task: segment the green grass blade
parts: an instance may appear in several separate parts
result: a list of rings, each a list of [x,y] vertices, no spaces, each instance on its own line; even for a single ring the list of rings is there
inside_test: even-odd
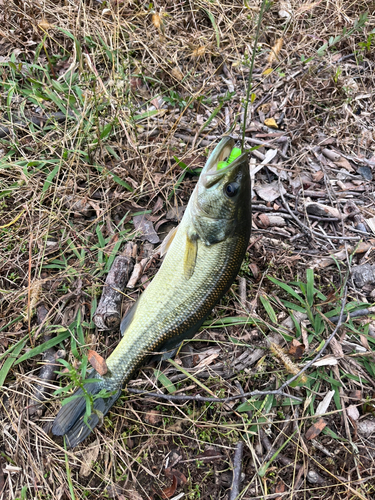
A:
[[[217,46],[218,49],[220,49],[220,35],[218,27],[214,17],[212,13],[208,10],[204,8],[203,8],[210,20],[212,24],[215,34]]]
[[[307,285],[306,293],[307,297],[307,301],[309,306],[312,307],[314,302],[314,273],[313,269],[307,269],[306,271]]]
[[[147,118],[160,114],[160,110],[152,110],[136,115],[133,116],[133,120],[138,122]]]
[[[224,105],[225,103],[223,100],[222,103],[221,101],[217,107],[216,107],[207,120],[202,126],[199,131],[199,134],[207,127],[220,111]]]
[[[218,319],[212,320],[208,320],[203,323],[202,328],[221,328],[226,326],[241,325],[254,325],[258,322],[253,318],[246,316],[235,316],[233,317],[224,318],[217,320]]]
[[[96,231],[98,238],[99,247],[102,248],[104,248],[106,244],[105,241],[104,237],[101,231],[101,229],[99,225],[96,226]]]
[[[98,170],[98,171],[104,175],[110,174],[113,179],[116,183],[124,187],[128,190],[132,192],[135,190],[128,184],[128,183],[124,181],[119,177],[111,171],[99,165],[94,165],[92,166]]]
[[[169,393],[173,393],[176,392],[177,388],[176,387],[165,374],[158,370],[154,370],[154,372],[155,376],[160,383],[166,388]]]
[[[53,180],[58,173],[59,171],[60,166],[58,165],[56,165],[52,171],[47,175],[46,180],[43,185],[42,189],[42,193],[46,192],[49,188],[51,185]]]
[[[187,378],[192,380],[192,381],[203,389],[208,393],[213,396],[215,396],[213,392],[206,386],[195,377],[186,370],[181,366],[177,364],[174,360],[170,359],[167,361],[184,374],[185,374]]]
[[[260,300],[270,319],[273,323],[277,323],[277,317],[275,312],[267,296],[266,296],[262,294],[260,296]]]
[[[303,298],[288,285],[270,276],[267,276],[268,279],[272,282],[280,287],[293,297],[298,300],[301,304],[304,304],[304,302]]]
[[[70,331],[66,331],[60,334],[53,338],[34,348],[30,350],[24,354],[18,359],[13,364],[16,365],[33,357],[41,354],[48,349],[57,345],[65,340],[70,337]]]
[[[291,436],[286,440],[267,462],[260,467],[258,471],[258,475],[263,478],[267,472],[268,469],[271,464],[277,457],[280,453],[287,445],[289,442],[295,435],[297,431],[296,429]]]
[[[118,251],[123,242],[122,238],[121,240],[120,238],[115,244],[111,253],[109,257],[108,258],[104,271],[105,273],[109,272],[110,269]]]
[[[12,367],[17,357],[23,348],[27,340],[27,339],[22,340],[24,341],[19,342],[19,344],[14,348],[12,352],[5,361],[0,371],[0,387],[2,387],[7,375],[9,371]]]

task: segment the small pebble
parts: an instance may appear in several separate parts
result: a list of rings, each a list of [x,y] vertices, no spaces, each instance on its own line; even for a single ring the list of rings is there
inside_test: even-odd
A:
[[[310,483],[315,484],[322,484],[324,483],[324,479],[316,472],[314,470],[310,470],[307,475],[307,479]]]
[[[358,168],[357,172],[366,180],[371,181],[373,178],[373,176],[371,168],[367,166],[362,166]]]

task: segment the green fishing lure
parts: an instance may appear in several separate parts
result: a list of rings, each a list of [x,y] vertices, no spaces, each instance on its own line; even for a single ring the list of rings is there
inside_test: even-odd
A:
[[[241,155],[241,149],[236,147],[234,147],[231,152],[230,156],[229,157],[226,161],[220,161],[217,166],[217,170],[223,169],[233,162],[235,159]]]

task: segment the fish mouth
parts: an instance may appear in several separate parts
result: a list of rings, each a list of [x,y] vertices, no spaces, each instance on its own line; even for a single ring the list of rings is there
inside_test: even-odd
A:
[[[219,174],[219,178],[223,176],[220,174],[227,174],[230,170],[234,169],[244,162],[244,160],[247,159],[248,153],[244,152],[228,165],[223,168],[223,167],[218,170],[218,166],[219,162],[226,161],[229,157],[234,147],[236,142],[233,138],[229,136],[225,136],[219,143],[215,148],[209,157],[204,168],[203,169],[202,174],[205,174],[211,176]]]
[[[232,178],[234,179],[245,166],[247,166],[248,158],[248,152],[244,152],[233,161],[225,167],[218,169],[219,162],[226,161],[235,145],[235,140],[229,136],[225,136],[220,142],[213,151],[209,157],[201,174],[204,186],[208,188],[218,183],[223,177]]]

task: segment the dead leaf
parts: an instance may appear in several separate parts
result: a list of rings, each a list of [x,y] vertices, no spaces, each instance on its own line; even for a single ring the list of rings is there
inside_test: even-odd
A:
[[[281,0],[279,3],[279,9],[278,13],[281,18],[288,20],[292,17],[292,7],[290,1],[291,0]]]
[[[367,350],[371,352],[371,348],[370,348],[367,338],[363,335],[361,334],[359,335],[362,346]]]
[[[251,271],[256,281],[258,279],[260,274],[258,266],[254,263],[250,263],[252,264],[249,264],[249,268]]]
[[[350,399],[358,400],[358,401],[362,400],[362,391],[360,390],[355,390],[351,392],[350,393],[349,395]]]
[[[181,472],[176,469],[167,468],[166,467],[165,472],[166,477],[171,478],[176,477],[178,485],[178,486],[182,486],[186,484],[187,483],[187,479],[185,475]]]
[[[82,457],[83,460],[81,466],[79,473],[80,477],[88,477],[91,472],[94,464],[98,456],[100,448],[98,439],[89,446],[85,451],[84,455]]]
[[[324,176],[324,172],[322,170],[318,170],[320,171],[315,172],[312,176],[313,181],[315,182],[319,182]]]
[[[285,491],[285,484],[281,479],[277,484],[275,489],[275,493],[284,493]],[[276,497],[276,500],[282,500],[283,496],[278,496],[280,497]]]
[[[369,227],[374,234],[375,232],[375,217],[373,217],[371,218],[365,219],[366,222]]]
[[[99,375],[104,375],[107,373],[108,369],[106,362],[97,352],[93,350],[89,350],[87,356],[88,360],[92,367],[96,370]]]
[[[323,1],[321,0],[320,0],[317,2],[306,4],[299,8],[296,12],[296,14],[300,14],[307,11],[311,10],[317,6]]]
[[[321,366],[333,366],[338,364],[338,361],[336,357],[331,355],[328,355],[314,362],[312,366],[320,367]]]
[[[174,207],[167,211],[166,218],[168,220],[176,221],[174,222],[180,222],[186,209],[186,208],[185,204],[184,206],[180,206]]]
[[[143,500],[143,497],[135,490],[126,490],[126,495],[127,495],[126,499],[129,500]],[[120,500],[120,497],[118,497],[118,500]]]
[[[158,196],[155,204],[152,209],[152,213],[156,213],[162,208],[164,203],[163,199],[159,196]]]
[[[354,169],[350,163],[346,158],[342,157],[339,157],[341,158],[334,163],[339,167],[346,169],[349,172],[354,172]]]
[[[172,484],[171,486],[166,488],[162,490],[157,490],[153,488],[155,494],[159,496],[160,498],[164,499],[168,499],[172,497],[175,493],[177,488],[177,477],[173,474]]]
[[[161,16],[157,13],[154,13],[152,16],[152,22],[157,29],[160,30],[162,29],[162,24],[163,24]]]
[[[274,71],[273,68],[269,67],[267,67],[262,73],[262,75],[267,76],[269,75]]]
[[[339,210],[333,207],[319,203],[313,202],[309,202],[305,203],[306,210],[309,214],[321,217],[332,217],[341,219],[341,214]]]
[[[146,413],[145,418],[144,416],[145,421],[151,425],[155,425],[161,422],[162,420],[162,415],[156,410],[150,410],[150,411]]]
[[[308,337],[307,326],[308,321],[301,321],[301,331],[303,343],[306,351],[309,349]]]
[[[201,361],[199,363],[196,367],[197,368],[202,368],[206,366],[209,366],[220,354],[220,352],[216,352],[206,357]]]
[[[336,339],[334,337],[331,341],[330,346],[332,353],[333,354],[335,358],[339,359],[344,357],[344,354],[341,343]]]
[[[346,409],[347,414],[350,419],[354,422],[358,420],[360,416],[358,409],[356,405],[349,405]]]
[[[278,129],[279,128],[277,124],[275,119],[273,118],[268,118],[264,120],[264,124],[269,127],[274,129]]]
[[[54,25],[50,24],[46,19],[42,19],[38,26],[41,30],[47,31],[54,28]]]
[[[354,254],[359,254],[367,252],[371,248],[375,246],[375,239],[371,239],[365,242],[363,241],[358,244],[358,245],[350,247],[346,249],[341,250],[333,254],[329,257],[320,257],[314,260],[310,265],[311,268],[323,268],[327,267],[332,264],[336,264],[338,260],[343,260],[345,261],[347,257],[347,252],[349,255]],[[374,219],[374,233],[375,231],[375,217]]]
[[[159,243],[160,240],[157,234],[151,221],[147,219],[145,215],[138,215],[133,217],[133,221],[134,223],[135,229],[141,231],[142,234],[141,239],[149,242],[155,244]]]
[[[269,227],[270,223],[269,218],[267,215],[268,214],[261,213],[263,214],[259,214],[258,219],[258,227],[265,229],[266,229]]]
[[[268,149],[263,160],[262,159],[261,165],[266,165],[272,161],[275,157],[277,154],[277,150],[275,149]]]
[[[295,359],[299,359],[301,358],[303,354],[305,349],[304,345],[297,340],[298,339],[294,339],[293,338],[292,343],[289,349],[289,354],[295,358]]]
[[[279,187],[278,182],[272,182],[272,183],[264,185],[259,186],[261,187],[256,187],[254,188],[257,193],[259,197],[268,202],[272,202],[276,200],[280,195],[280,191]],[[286,191],[282,184],[281,185],[281,189],[283,196],[286,192]]]
[[[375,419],[374,419],[370,417],[370,418],[364,420],[360,420],[357,424],[357,428],[358,434],[360,434],[365,437],[369,437],[375,433]]]
[[[131,77],[130,80],[130,87],[132,91],[133,91],[137,90],[141,88],[143,83],[141,78],[137,77]]]
[[[199,48],[194,49],[191,55],[191,57],[196,58],[198,58],[204,55],[206,50],[207,49],[203,46],[197,47]]]
[[[151,104],[156,108],[154,109],[161,109],[164,104],[164,101],[162,97],[155,97],[155,98],[151,100]],[[155,177],[156,176],[161,175],[162,178],[165,175],[161,174],[154,174],[154,179]]]
[[[280,39],[277,39],[275,44],[272,48],[269,56],[267,61],[269,65],[272,65],[277,59],[283,45],[283,38],[278,38]]]
[[[171,72],[172,76],[178,80],[178,81],[182,81],[184,77],[181,71],[178,66],[177,66],[173,68]]]
[[[326,413],[328,408],[335,393],[335,391],[328,391],[324,398],[323,399],[319,404],[316,410],[315,415],[315,416],[319,416],[324,414]]]
[[[322,431],[325,428],[327,424],[323,418],[321,418],[307,430],[305,434],[305,438],[308,440],[315,439]]]

